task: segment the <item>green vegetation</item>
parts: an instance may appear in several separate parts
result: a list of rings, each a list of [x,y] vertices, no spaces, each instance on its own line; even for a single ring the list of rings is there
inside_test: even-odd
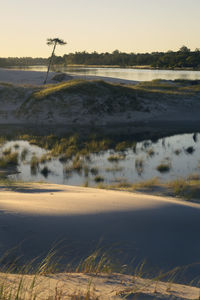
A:
[[[104,185],[99,185],[96,187],[107,189],[114,189],[127,191],[131,191],[144,190],[142,189],[149,190],[147,189],[151,190],[153,187],[158,186],[161,184],[158,178],[156,177],[154,177],[154,178],[139,182],[133,183],[128,182],[126,179],[122,178],[118,178],[116,183],[114,184],[108,185],[102,184]]]
[[[173,51],[162,52],[144,53],[137,53],[139,54],[131,53],[126,53],[116,50],[111,53],[102,53],[92,52],[94,53],[80,52],[72,53],[63,56],[62,61],[65,65],[65,61],[67,64],[90,65],[103,65],[110,66],[108,65],[129,66],[150,66],[154,68],[168,68],[172,69],[177,68],[190,68],[199,69],[200,52],[198,48],[194,51],[190,51],[187,47],[183,46],[177,52]]]
[[[57,286],[54,291],[45,285],[41,276],[46,276],[46,281],[50,275],[57,273],[60,267],[63,269],[59,263],[60,259],[55,249],[53,249],[42,259],[38,260],[38,258],[26,264],[18,266],[17,259],[12,261],[9,260],[9,252],[2,256],[0,260],[1,267],[0,268],[1,273],[0,282],[0,300],[37,300],[42,299],[46,300],[50,299],[61,300],[63,295],[63,287]],[[116,265],[108,252],[99,249],[92,252],[92,253],[75,264],[70,263],[65,268],[65,272],[69,274],[74,273],[90,274],[93,276],[97,276],[100,274],[111,274],[116,271],[120,272],[123,268]],[[74,290],[73,294],[69,293],[67,298],[72,300],[76,299],[87,300],[98,300],[98,297],[93,298],[93,294],[90,290],[90,284],[88,281],[88,289],[85,293],[78,290]],[[47,297],[43,298],[41,296],[44,289],[48,292]],[[3,262],[7,260],[7,265]],[[66,296],[67,289],[65,289],[65,294]]]
[[[15,143],[14,146],[15,149],[18,149],[19,148],[19,144]]]
[[[59,98],[55,108],[64,110],[66,114],[72,110],[77,110],[77,113],[81,111],[82,113],[102,115],[103,114],[107,114],[111,115],[115,113],[122,113],[128,111],[142,111],[143,109],[141,99],[139,102],[138,96],[144,92],[140,87],[136,90],[135,86],[127,86],[105,82],[100,80],[89,81],[83,80],[69,80],[69,81],[51,85],[40,86],[33,90],[33,92],[24,102],[19,110],[19,114],[39,112],[48,101],[55,101],[55,97]],[[77,100],[72,101],[73,97]]]
[[[33,155],[30,163],[31,172],[34,176],[36,174],[39,168],[39,163],[38,159],[34,154],[34,157]]]
[[[97,167],[92,167],[90,170],[91,174],[93,175],[97,175],[99,171]]]
[[[49,153],[45,153],[47,154],[43,154],[40,158],[39,161],[42,165],[43,164],[47,162],[52,160],[51,155]]]
[[[41,58],[23,57],[22,58],[16,57],[11,57],[7,58],[0,58],[0,67],[7,67],[20,66],[24,66],[47,65],[48,61],[49,60],[45,58]]]
[[[155,152],[153,148],[151,148],[147,150],[147,155],[150,157],[154,156]]]
[[[190,68],[195,69],[199,69],[200,52],[199,48],[192,52],[187,46],[183,46],[177,51],[158,52],[148,53],[127,53],[116,50],[111,53],[97,53],[96,51],[92,53],[84,52],[86,51],[66,54],[62,56],[54,56],[53,61],[55,65],[80,65],[113,66],[117,66],[126,67],[143,66],[155,68],[170,69]],[[37,58],[25,57],[23,58],[0,58],[0,67],[17,66],[47,65],[50,59],[41,58]]]
[[[84,165],[83,159],[77,154],[74,158],[72,162],[72,166],[75,171],[79,172],[83,169]]]
[[[135,168],[139,176],[140,175],[143,173],[144,169],[144,162],[143,158],[136,158],[135,163]]]
[[[113,258],[113,254],[117,249],[110,249],[106,251],[99,249],[92,251],[88,256],[84,257],[76,263],[70,263],[65,266],[61,265],[61,259],[58,255],[56,250],[52,249],[43,259],[34,259],[29,263],[22,265],[17,265],[17,258],[11,261],[9,258],[9,252],[2,256],[0,260],[1,265],[0,270],[1,274],[0,279],[0,299],[3,300],[61,300],[65,298],[72,300],[99,300],[99,288],[95,289],[95,281],[99,279],[102,286],[102,277],[109,281],[104,284],[111,284],[120,283],[120,290],[116,289],[116,296],[125,299],[140,299],[140,295],[147,299],[158,296],[161,297],[169,294],[174,298],[177,291],[176,286],[172,284],[177,282],[181,283],[184,278],[184,272],[188,266],[177,267],[171,270],[164,272],[158,270],[152,274],[152,270],[148,270],[145,261],[138,262],[134,265],[132,261],[128,266]],[[81,273],[82,278],[85,282],[86,288],[80,289],[77,285],[76,279],[81,280]],[[197,288],[199,283],[197,279],[189,283]],[[74,281],[74,285],[67,286],[67,280]],[[187,287],[183,286],[182,294],[187,293]],[[56,284],[51,285],[51,279],[57,280]],[[107,295],[101,292],[101,298]],[[64,272],[62,275],[60,272],[60,267]],[[151,290],[154,291],[151,295],[149,294]],[[171,293],[175,287],[174,294]],[[8,262],[5,264],[1,262],[6,261]],[[193,265],[197,267],[198,263]],[[143,290],[142,294],[139,293]]]
[[[9,151],[9,154],[6,154],[0,157],[0,168],[15,167],[18,165],[18,153],[16,152],[10,153]]]
[[[118,162],[120,160],[124,160],[126,156],[125,155],[117,154],[113,154],[115,155],[111,155],[108,157],[108,161],[111,162]]]
[[[96,134],[90,133],[85,135],[81,134],[70,134],[64,137],[60,137],[52,134],[47,136],[35,135],[23,135],[17,136],[17,139],[22,140],[27,140],[31,145],[36,145],[48,151],[48,153],[43,155],[40,160],[40,162],[44,162],[50,160],[51,156],[59,157],[61,162],[65,162],[72,158],[76,156],[83,157],[88,160],[90,159],[89,155],[92,153],[97,153],[111,149],[115,149],[117,144],[125,144],[129,147],[136,144],[132,137],[123,137],[128,140],[125,142],[123,141],[119,142],[119,137],[116,136],[106,137],[102,134]],[[121,154],[115,154],[111,156],[111,160],[113,158],[117,160],[124,159],[126,155],[119,153]]]
[[[47,44],[48,46],[53,45],[53,50],[49,61],[47,73],[46,77],[44,81],[44,84],[46,84],[48,76],[50,70],[51,64],[52,63],[55,51],[57,45],[64,45],[67,43],[62,40],[58,38],[48,38],[47,40]]]
[[[188,197],[190,193],[189,182],[186,182],[188,181],[182,178],[180,178],[175,180],[174,180],[168,183],[169,188],[171,188],[174,196],[182,197],[186,198]]]
[[[173,152],[177,155],[179,155],[181,152],[181,150],[179,149],[177,149]]]
[[[200,198],[200,182],[199,178],[196,174],[192,174],[185,179],[183,178],[178,178],[174,180],[170,181],[166,183],[161,182],[158,177],[154,177],[150,179],[144,181],[132,183],[123,178],[119,178],[116,183],[112,184],[105,184],[101,182],[95,187],[105,189],[110,189],[127,191],[132,192],[137,191],[141,191],[161,196],[167,196],[178,197],[188,201],[195,201],[199,202]]]
[[[123,170],[123,167],[119,167],[118,165],[114,165],[114,166],[106,168],[106,170],[105,168],[106,172],[119,172]]]
[[[171,164],[166,162],[162,162],[164,163],[159,164],[156,169],[161,173],[169,172],[171,168]]]
[[[51,173],[51,170],[46,166],[45,166],[41,169],[40,173],[45,177],[48,177],[49,173]]]
[[[97,175],[96,177],[95,175],[94,181],[98,183],[101,182],[105,181],[103,180],[105,179],[101,176]]]
[[[191,181],[196,180],[200,180],[200,175],[197,173],[193,173],[191,174],[186,178]]]
[[[28,150],[26,148],[22,150],[21,155],[21,160],[24,161],[25,160],[28,153]]]
[[[2,151],[3,155],[7,155],[11,154],[12,151],[11,148],[7,148]]]
[[[193,146],[191,146],[185,149],[185,151],[189,154],[193,154],[193,153],[195,150]]]
[[[186,179],[182,178],[179,178],[169,182],[169,183],[166,184],[167,188],[168,186],[171,192],[172,190],[173,196],[175,196],[180,197],[186,200],[193,201],[198,201],[199,203],[200,197],[200,184],[199,175],[197,174],[190,174]]]

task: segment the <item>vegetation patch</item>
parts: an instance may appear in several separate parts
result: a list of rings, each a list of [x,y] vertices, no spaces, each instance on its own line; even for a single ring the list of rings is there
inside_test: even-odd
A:
[[[111,162],[118,162],[119,160],[123,160],[127,157],[125,155],[117,154],[113,154],[115,155],[111,155],[108,157],[108,161]]]
[[[42,168],[40,172],[44,177],[48,177],[49,173],[51,173],[51,170],[46,166]]]
[[[18,165],[18,153],[16,152],[12,152],[14,153],[7,154],[3,156],[0,157],[0,168],[5,168],[10,166],[14,166],[14,167]]]
[[[94,181],[98,183],[101,182],[105,181],[103,180],[105,179],[101,176],[97,175],[96,177],[95,175]]]
[[[186,153],[190,154],[194,154],[193,153],[195,150],[193,146],[189,146],[189,147],[185,149]]]
[[[34,157],[33,155],[30,163],[31,173],[32,175],[36,175],[39,168],[39,162],[38,158],[34,155]]]
[[[171,164],[167,163],[163,163],[165,162],[162,163],[156,167],[157,171],[161,172],[159,173],[164,173],[169,172],[171,168]]]
[[[139,176],[140,175],[143,173],[144,169],[144,162],[143,158],[137,158],[135,161],[135,168]]]

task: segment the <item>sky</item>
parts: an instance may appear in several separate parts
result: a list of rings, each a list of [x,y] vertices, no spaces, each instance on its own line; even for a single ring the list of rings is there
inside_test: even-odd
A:
[[[94,52],[111,52],[117,49],[123,52],[132,52],[137,53],[172,50],[176,51],[184,44],[192,50],[200,47],[200,0],[0,0],[0,26],[1,30],[0,57],[23,57],[27,56],[38,57],[48,57],[51,53],[51,48],[46,45],[46,39],[49,38],[59,37],[67,42],[67,46],[58,46],[56,50],[56,55],[61,55],[72,52],[81,51]]]

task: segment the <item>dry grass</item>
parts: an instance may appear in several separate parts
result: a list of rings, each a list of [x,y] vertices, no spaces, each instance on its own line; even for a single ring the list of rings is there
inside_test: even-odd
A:
[[[169,182],[168,184],[169,188],[171,188],[173,192],[173,193],[175,196],[179,196],[181,197],[185,196],[187,191],[188,191],[189,187],[189,186],[188,182],[184,179],[182,178],[180,178]]]
[[[65,272],[66,279],[70,280],[70,273],[74,273],[70,284],[75,280],[74,276],[76,272],[78,277],[85,273],[84,282],[84,288],[76,286],[72,292],[72,285],[69,293],[66,280],[64,285],[57,283],[53,289],[50,285],[51,278],[55,278],[59,267],[56,262],[58,259],[56,250],[52,249],[44,259],[37,263],[35,260],[23,266],[16,268],[15,262],[9,263],[0,268],[1,275],[0,278],[0,300],[60,300],[64,299],[83,300],[99,300],[98,294],[100,290],[95,288],[94,279],[100,278],[105,275],[105,278],[113,283],[117,277],[118,288],[115,295],[116,297],[120,296],[123,299],[134,299],[139,297],[141,291],[149,293],[149,288],[154,289],[155,297],[159,291],[163,291],[159,296],[170,293],[176,287],[172,284],[181,278],[186,269],[187,271],[187,266],[177,267],[165,273],[161,272],[155,277],[149,274],[145,269],[145,262],[143,261],[137,264],[131,271],[127,282],[123,274],[127,266],[114,262],[108,251],[104,251],[100,249],[94,251],[88,256],[84,258],[74,266],[70,265],[67,266]],[[147,278],[147,274],[151,279],[143,280],[143,277]],[[8,253],[1,258],[2,262]],[[122,280],[119,287],[119,278]],[[158,287],[161,283],[163,288]],[[11,274],[13,273],[18,274],[18,276]],[[45,297],[43,292],[47,292]],[[183,292],[187,292],[184,288]],[[26,276],[30,274],[33,276]]]
[[[109,162],[117,162],[121,160],[123,160],[127,157],[125,155],[119,154],[115,154],[111,155],[107,158]]]
[[[136,189],[151,188],[160,184],[160,182],[158,178],[159,177],[153,177],[153,178],[143,181],[136,183],[135,183],[131,186],[134,187]]]
[[[18,165],[18,153],[16,152],[11,153],[9,152],[10,153],[0,157],[0,166],[1,168],[14,167]]]
[[[107,184],[100,184],[96,186],[99,188],[108,189],[112,189],[128,191],[134,191],[144,189],[150,189],[153,187],[160,185],[160,182],[158,178],[156,177],[150,179],[136,183],[131,183],[126,180],[127,179],[119,178],[117,179],[115,184],[105,185]]]

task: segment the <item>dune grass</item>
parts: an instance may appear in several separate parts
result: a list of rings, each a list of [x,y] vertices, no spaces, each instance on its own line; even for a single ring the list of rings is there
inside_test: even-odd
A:
[[[102,183],[97,185],[98,188],[107,189],[121,190],[128,191],[146,190],[151,189],[156,186],[158,186],[161,184],[158,178],[157,177],[153,177],[153,178],[146,180],[134,183],[131,183],[127,181],[127,180],[123,178],[119,178],[116,180],[117,182],[113,184],[109,184],[107,185]]]
[[[167,183],[166,186],[172,191],[173,195],[174,196],[179,197],[186,200],[191,201],[195,201],[199,202],[200,200],[200,184],[199,175],[197,174],[192,174],[185,178],[178,178]]]
[[[64,296],[63,289],[58,285],[55,290],[51,290],[45,283],[43,287],[40,285],[46,282],[42,276],[46,276],[46,278],[51,275],[59,272],[60,268],[70,276],[71,273],[93,274],[93,276],[97,276],[100,274],[111,274],[116,271],[120,271],[121,267],[120,267],[114,263],[108,251],[105,251],[101,249],[94,250],[91,254],[74,264],[69,263],[65,266],[61,266],[57,251],[53,248],[47,255],[47,256],[41,259],[36,258],[31,261],[24,264],[17,264],[18,259],[10,261],[9,257],[14,249],[10,250],[0,257],[0,299],[3,300],[51,300],[62,300]],[[69,292],[67,299],[86,300],[98,299],[98,297],[94,295],[90,289],[90,285],[88,281],[88,289],[85,293],[75,289],[71,295]],[[47,289],[49,296],[42,298],[43,289]],[[65,297],[66,295],[66,289],[65,287]]]
[[[170,294],[175,287],[172,283],[179,281],[184,277],[184,273],[189,266],[177,267],[166,272],[158,272],[153,274],[147,270],[145,261],[140,261],[134,266],[123,265],[122,263],[113,259],[113,249],[106,250],[99,248],[91,252],[88,256],[84,257],[75,264],[70,263],[65,266],[61,266],[57,251],[53,248],[44,258],[38,260],[38,258],[24,264],[17,265],[17,260],[11,262],[8,260],[4,265],[5,258],[13,252],[9,251],[0,258],[0,300],[60,300],[64,299],[79,300],[99,300],[98,291],[92,283],[93,279],[106,275],[108,280],[114,282],[116,277],[124,280],[123,274],[130,274],[127,283],[131,281],[127,289],[125,282],[121,282],[120,289],[116,290],[116,295],[120,296],[124,299],[132,297],[138,296],[141,291],[141,280],[148,278],[149,279],[143,282],[144,293],[150,286],[154,297],[159,293],[159,286],[162,282],[162,293]],[[50,282],[51,278],[56,278],[57,274],[62,267],[63,276],[70,280],[70,273],[73,274],[72,281],[76,273],[78,278],[83,274],[87,275],[85,283],[87,288],[81,291],[81,285],[77,290],[77,287],[72,290],[68,291],[67,281],[64,285],[59,285],[59,279],[54,289],[50,287]],[[199,281],[196,279],[190,283],[195,286],[194,281],[198,287]],[[47,292],[45,297],[43,292]],[[139,286],[136,281],[140,282]]]

